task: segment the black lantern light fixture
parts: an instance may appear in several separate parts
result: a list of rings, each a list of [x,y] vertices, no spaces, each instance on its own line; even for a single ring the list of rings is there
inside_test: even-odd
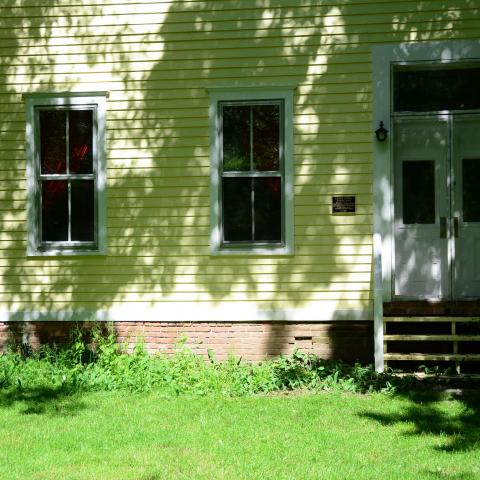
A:
[[[385,127],[384,129],[384,122],[380,120],[379,127],[376,131],[375,129],[375,134],[378,141],[381,142],[385,141],[387,137],[388,131]]]

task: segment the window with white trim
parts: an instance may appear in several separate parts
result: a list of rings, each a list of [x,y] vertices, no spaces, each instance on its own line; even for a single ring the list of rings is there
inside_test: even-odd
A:
[[[27,171],[28,193],[28,253],[32,255],[51,254],[104,253],[105,245],[105,104],[106,94],[52,94],[26,95],[27,117],[27,142],[28,164]]]
[[[292,92],[248,92],[218,92],[212,95],[213,134],[212,145],[212,247],[213,253],[292,253],[293,244],[292,145]]]

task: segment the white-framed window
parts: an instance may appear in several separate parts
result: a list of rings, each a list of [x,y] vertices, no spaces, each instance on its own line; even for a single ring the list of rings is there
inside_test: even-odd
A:
[[[292,254],[294,237],[293,204],[293,90],[271,89],[267,90],[246,89],[231,91],[221,90],[210,92],[211,153],[211,254]]]
[[[106,246],[106,199],[105,132],[106,92],[90,92],[86,93],[43,93],[26,95],[27,189],[28,195],[27,218],[27,255],[57,255],[104,254]]]

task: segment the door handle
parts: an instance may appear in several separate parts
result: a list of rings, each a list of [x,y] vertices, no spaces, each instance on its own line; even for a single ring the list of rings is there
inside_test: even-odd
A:
[[[440,238],[447,238],[447,218],[445,217],[440,217]]]
[[[454,237],[457,238],[458,238],[459,234],[459,219],[458,217],[454,217],[453,219],[453,223]]]

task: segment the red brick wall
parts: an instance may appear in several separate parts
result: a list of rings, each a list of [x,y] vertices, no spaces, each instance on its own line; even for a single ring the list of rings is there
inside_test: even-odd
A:
[[[305,352],[315,353],[324,358],[333,358],[348,361],[360,360],[366,362],[373,362],[373,322],[356,322],[343,321],[339,322],[306,323],[276,322],[263,323],[259,322],[200,322],[184,323],[162,322],[118,322],[113,324],[120,342],[126,342],[131,350],[138,338],[142,338],[147,349],[152,353],[159,352],[170,353],[174,352],[179,338],[187,337],[186,345],[198,354],[206,356],[208,348],[212,350],[218,359],[225,359],[230,353],[245,360],[256,361],[282,354],[289,354],[298,348]],[[0,323],[0,350],[4,349],[7,342],[28,343],[34,348],[41,344],[47,343],[59,345],[68,341],[70,331],[75,325],[70,322],[20,322]]]

